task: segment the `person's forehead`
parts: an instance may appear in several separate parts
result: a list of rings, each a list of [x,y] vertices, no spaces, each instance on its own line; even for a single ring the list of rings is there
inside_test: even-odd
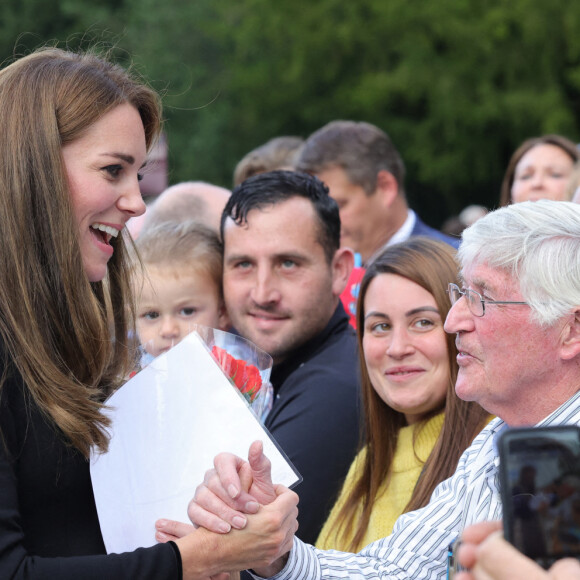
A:
[[[573,161],[569,154],[560,147],[553,144],[546,143],[544,144],[538,144],[527,151],[520,159],[515,169],[529,166],[557,164],[560,165],[572,165]]]
[[[464,286],[477,290],[501,291],[510,290],[519,290],[519,282],[506,270],[483,263],[479,263],[463,267],[461,275]]]
[[[315,173],[316,176],[327,185],[331,196],[338,194],[354,193],[361,187],[352,181],[346,169],[339,165],[330,165],[332,166],[327,166]]]
[[[261,208],[256,208],[249,211],[244,222],[239,224],[228,217],[224,224],[224,249],[226,254],[236,251],[236,246],[245,241],[252,243],[259,242],[257,248],[262,253],[269,252],[282,255],[306,252],[316,253],[323,250],[320,241],[320,235],[321,225],[310,202],[304,198],[292,198],[283,202]]]

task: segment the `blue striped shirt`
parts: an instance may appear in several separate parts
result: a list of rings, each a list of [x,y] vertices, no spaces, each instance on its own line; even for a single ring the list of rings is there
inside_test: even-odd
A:
[[[428,505],[419,510],[402,515],[397,521],[391,535],[369,545],[357,554],[319,550],[296,539],[285,568],[275,576],[275,580],[307,580],[348,578],[355,579],[444,580],[447,572],[447,551],[449,544],[459,536],[464,527],[480,521],[501,519],[502,513],[499,489],[498,457],[495,442],[496,435],[507,426],[501,419],[496,418],[477,436],[473,443],[462,455],[454,475],[437,486]],[[564,404],[537,425],[580,424],[580,391]]]

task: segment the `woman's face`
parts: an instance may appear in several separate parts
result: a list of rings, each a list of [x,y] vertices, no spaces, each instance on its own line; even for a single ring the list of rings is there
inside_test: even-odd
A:
[[[111,110],[90,127],[81,137],[66,145],[62,149],[76,223],[79,230],[79,240],[84,269],[91,282],[101,281],[106,275],[108,262],[114,251],[110,242],[113,237],[117,237],[129,218],[143,214],[145,210],[139,187],[139,171],[146,160],[146,143],[143,125],[138,111],[130,104],[122,104]]]
[[[560,147],[550,144],[541,144],[535,146],[525,153],[516,166],[511,192],[511,199],[514,204],[525,201],[535,201],[539,199],[548,199],[558,201],[566,200],[566,188],[572,172],[574,163],[571,157]]]
[[[364,325],[363,344],[364,356],[371,382],[376,392],[387,405],[404,414],[408,424],[417,423],[428,413],[443,406],[450,378],[450,373],[446,337],[443,327],[443,321],[434,298],[429,292],[414,282],[395,274],[379,274],[370,282],[364,300]]]

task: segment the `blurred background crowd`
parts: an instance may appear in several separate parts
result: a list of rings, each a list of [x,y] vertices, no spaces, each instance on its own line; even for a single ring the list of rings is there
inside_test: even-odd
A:
[[[557,133],[575,142],[580,140],[580,5],[572,0],[518,0],[508,3],[494,0],[479,5],[453,0],[417,3],[400,0],[361,0],[355,3],[336,0],[305,1],[225,0],[220,2],[168,0],[161,7],[150,0],[125,0],[94,3],[87,0],[7,0],[0,8],[0,60],[4,62],[54,38],[72,49],[95,42],[115,45],[114,57],[124,64],[131,62],[164,96],[166,141],[160,145],[160,165],[168,170],[145,193],[156,194],[165,186],[194,178],[231,189],[234,167],[247,152],[282,134],[305,138],[332,119],[366,120],[387,132],[404,159],[407,168],[406,193],[411,205],[428,225],[440,229],[447,220],[470,205],[497,206],[503,176],[511,155],[526,138]]]

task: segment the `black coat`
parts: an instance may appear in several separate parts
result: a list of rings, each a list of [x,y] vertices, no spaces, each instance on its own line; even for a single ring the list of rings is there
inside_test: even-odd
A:
[[[61,580],[177,580],[181,577],[179,556],[175,544],[163,544],[120,555],[106,555],[97,515],[90,477],[89,463],[77,450],[66,444],[62,433],[42,415],[26,393],[20,377],[12,373],[0,391],[0,540],[0,579]]]

